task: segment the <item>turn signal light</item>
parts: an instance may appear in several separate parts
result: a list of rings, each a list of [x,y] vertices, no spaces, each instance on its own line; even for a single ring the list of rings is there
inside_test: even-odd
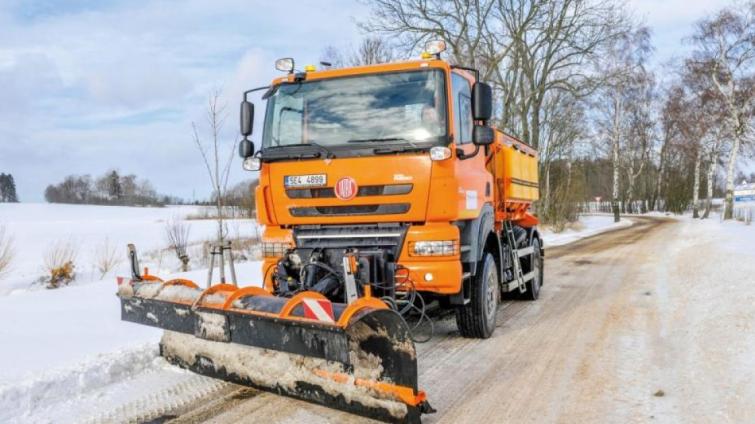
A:
[[[261,168],[261,161],[259,157],[248,157],[243,160],[242,166],[244,170],[251,171],[259,171]]]
[[[439,146],[435,146],[430,149],[430,154],[431,160],[436,161],[440,161],[448,159],[451,157],[451,150],[447,147]]]

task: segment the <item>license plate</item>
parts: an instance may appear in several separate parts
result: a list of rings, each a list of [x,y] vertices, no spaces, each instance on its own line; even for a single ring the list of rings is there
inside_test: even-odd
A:
[[[284,181],[284,187],[312,187],[323,186],[327,184],[327,179],[325,174],[314,174],[312,175],[307,175],[285,176]]]

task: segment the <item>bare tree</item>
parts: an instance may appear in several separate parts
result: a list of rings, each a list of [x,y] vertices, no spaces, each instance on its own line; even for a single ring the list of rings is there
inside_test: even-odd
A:
[[[231,144],[224,162],[222,151],[225,147],[220,139],[223,126],[227,117],[226,106],[220,100],[221,94],[220,90],[215,90],[209,95],[206,116],[209,132],[209,142],[204,142],[200,136],[195,123],[192,124],[194,142],[198,149],[204,162],[209,180],[212,188],[217,215],[217,247],[220,253],[220,259],[219,266],[221,282],[225,284],[225,268],[223,254],[226,244],[227,229],[224,222],[224,202],[227,192],[230,169],[238,141],[238,137]],[[235,273],[231,263],[232,275]],[[210,277],[213,270],[210,269]]]
[[[177,258],[181,261],[182,265],[181,270],[186,273],[189,269],[189,264],[190,260],[187,249],[189,241],[190,229],[190,225],[184,223],[177,217],[173,217],[172,219],[167,221],[165,227],[167,240],[171,249],[173,249]]]
[[[583,112],[571,107],[564,107],[564,102],[577,104],[603,82],[603,74],[589,71],[606,47],[629,29],[623,9],[618,1],[570,0],[543,1],[534,0],[377,0],[370,3],[373,11],[369,20],[360,24],[364,30],[389,37],[401,48],[408,52],[416,52],[427,41],[435,39],[444,40],[448,46],[447,59],[454,64],[474,67],[480,70],[480,78],[493,84],[497,100],[497,117],[492,121],[500,128],[520,138],[540,151],[540,175],[544,184],[543,197],[539,206],[541,212],[550,209],[553,190],[551,183],[551,161],[563,159],[566,151],[571,151],[583,132],[576,130],[568,120]],[[559,186],[559,190],[570,185]]]
[[[0,225],[0,279],[10,270],[10,266],[14,258],[15,254],[13,240],[12,236],[8,233],[6,228],[4,225]]]
[[[632,139],[627,146],[627,140],[631,139],[631,133],[639,124],[644,127],[642,136],[645,140],[640,140],[640,163],[644,163],[645,156],[649,150],[649,141],[646,134],[648,122],[640,122],[646,119],[641,108],[647,108],[648,90],[647,86],[652,80],[646,68],[646,62],[651,50],[649,43],[649,31],[645,28],[640,28],[634,31],[626,33],[614,40],[609,47],[605,49],[603,60],[598,71],[604,75],[604,83],[596,93],[595,99],[596,117],[596,126],[600,137],[607,141],[610,148],[610,156],[612,164],[612,209],[616,223],[620,220],[621,182],[621,170],[627,158],[632,159],[631,154],[624,157],[619,154],[623,146],[631,150],[636,150],[633,144],[637,141]],[[627,169],[631,180],[637,177],[634,161],[630,161]],[[642,165],[638,170],[642,172]]]
[[[96,246],[94,253],[95,261],[95,266],[100,275],[99,278],[101,280],[114,268],[121,262],[121,256],[116,249],[115,246],[110,243],[108,238],[105,238],[103,242]]]
[[[728,133],[732,136],[726,168],[726,194],[724,219],[733,219],[733,194],[737,160],[741,149],[748,139],[748,135],[752,130],[750,123],[755,107],[755,35],[755,2],[750,1],[724,9],[713,17],[700,21],[692,38],[695,47],[692,58],[689,62],[691,68],[697,72],[706,75],[720,96],[725,112],[722,118],[728,127]]]
[[[378,36],[370,36],[363,39],[356,48],[348,48],[343,50],[331,45],[326,47],[321,54],[321,61],[329,63],[333,67],[337,68],[362,66],[375,64],[386,63],[396,60],[398,56],[394,48],[386,38]]]
[[[437,39],[443,40],[447,43],[452,62],[482,68],[490,59],[483,59],[483,55],[502,47],[503,43],[495,45],[489,44],[495,41],[489,28],[496,0],[456,0],[452,1],[440,0],[375,0],[370,3],[372,10],[371,18],[359,25],[368,33],[379,33],[391,38],[407,52],[417,52],[423,48],[426,41]],[[502,51],[495,52],[497,60],[491,62],[494,66],[504,58],[509,47],[503,47]],[[483,72],[483,76],[487,78],[492,70],[490,67]]]
[[[586,111],[583,103],[566,92],[558,92],[548,98],[543,109],[542,129],[543,141],[539,154],[540,168],[541,196],[538,205],[540,215],[553,224],[560,219],[566,217],[562,208],[565,205],[560,205],[553,201],[554,194],[561,198],[560,192],[568,192],[571,188],[569,178],[565,181],[552,181],[552,170],[554,162],[559,161],[566,162],[568,170],[577,148],[578,141],[584,139],[586,132],[584,124]],[[573,201],[575,199],[560,199]]]
[[[562,0],[546,2],[539,0],[377,0],[372,3],[373,14],[370,20],[361,24],[363,29],[397,38],[398,44],[408,51],[414,50],[430,39],[443,39],[449,47],[450,62],[480,69],[481,79],[492,81],[501,99],[500,114],[498,124],[538,149],[542,140],[540,134],[543,109],[550,92],[568,91],[577,96],[588,94],[591,78],[585,70],[586,63],[595,58],[601,47],[625,30],[620,14],[620,9],[614,1]]]
[[[192,122],[193,140],[200,153],[207,172],[216,209],[218,226],[217,233],[218,242],[222,244],[227,233],[224,223],[224,200],[227,190],[229,174],[236,147],[237,139],[229,146],[227,156],[223,156],[224,143],[220,139],[223,126],[227,117],[226,105],[221,103],[221,90],[215,90],[209,96],[206,114],[209,133],[209,141],[204,141],[199,134],[196,123]]]

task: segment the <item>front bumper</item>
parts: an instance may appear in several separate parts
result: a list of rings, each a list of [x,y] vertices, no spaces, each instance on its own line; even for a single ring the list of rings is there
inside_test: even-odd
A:
[[[430,223],[422,225],[402,225],[398,224],[394,227],[381,227],[373,229],[355,226],[351,234],[347,226],[303,226],[293,230],[270,226],[266,227],[263,240],[287,241],[299,248],[311,248],[315,247],[332,248],[339,246],[355,247],[361,249],[372,247],[379,247],[389,249],[398,257],[397,263],[399,269],[407,269],[403,273],[408,275],[416,290],[448,295],[457,293],[461,290],[462,268],[458,242],[460,238],[459,228],[449,223]],[[416,256],[409,250],[415,241],[439,241],[452,239],[457,247],[453,255],[443,256]],[[270,257],[264,258],[263,269],[265,287],[272,290],[272,275],[279,258]],[[389,236],[399,234],[392,240]],[[387,237],[373,237],[377,234]],[[315,237],[319,233],[323,237]],[[348,237],[353,233],[354,238]]]

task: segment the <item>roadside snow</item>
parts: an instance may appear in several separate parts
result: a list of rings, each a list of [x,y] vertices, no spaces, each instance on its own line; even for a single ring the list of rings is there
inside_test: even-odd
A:
[[[595,215],[582,215],[573,228],[568,228],[561,232],[555,233],[550,228],[542,228],[540,231],[546,248],[550,246],[557,246],[566,244],[610,230],[627,227],[632,225],[631,218],[622,217],[618,223],[613,222],[613,215],[605,215],[597,214]]]

